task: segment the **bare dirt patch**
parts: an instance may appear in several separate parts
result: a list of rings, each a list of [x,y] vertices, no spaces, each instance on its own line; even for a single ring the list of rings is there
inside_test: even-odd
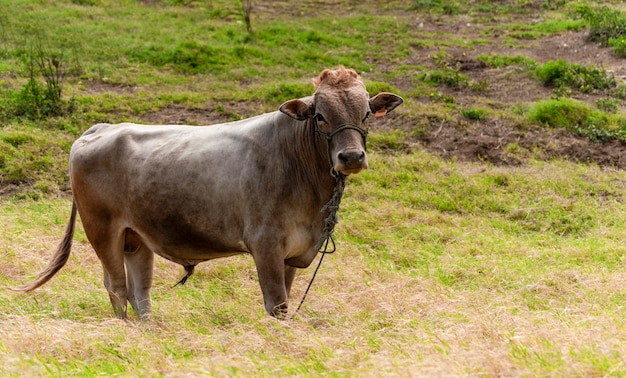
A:
[[[567,159],[577,162],[596,163],[602,166],[626,169],[626,147],[622,142],[612,141],[603,143],[591,141],[587,138],[576,136],[564,130],[548,130],[538,126],[525,130],[521,130],[514,126],[494,120],[477,123],[474,127],[467,129],[460,129],[454,125],[445,123],[434,131],[419,139],[426,150],[446,158],[454,157],[463,161],[484,161],[499,165],[520,165],[530,156],[548,160],[556,158]]]
[[[446,158],[454,157],[462,161],[484,161],[499,165],[519,165],[529,156],[544,159],[563,158],[578,162],[596,163],[602,166],[626,169],[626,144],[618,141],[596,142],[564,130],[553,130],[538,126],[530,127],[511,120],[490,117],[484,121],[473,121],[456,123],[437,119],[428,120],[429,128],[425,134],[416,138],[426,150]],[[626,78],[626,63],[614,56],[610,48],[604,48],[594,43],[587,42],[587,32],[567,32],[560,35],[524,42],[522,47],[513,48],[497,42],[471,49],[451,48],[446,51],[450,56],[448,64],[459,69],[462,74],[469,76],[473,82],[488,82],[487,88],[478,92],[466,89],[439,87],[438,91],[453,96],[456,104],[462,107],[485,106],[497,109],[547,99],[552,96],[552,89],[544,87],[529,73],[515,66],[498,69],[489,68],[475,57],[485,54],[496,54],[508,56],[522,55],[542,63],[558,59],[582,65],[595,65],[603,68],[621,82]],[[409,59],[424,66],[435,66],[433,56],[437,50],[415,50]],[[605,96],[598,93],[585,94],[575,93],[572,98],[592,103]],[[398,79],[398,86],[402,88],[404,80]],[[620,111],[625,111],[624,104],[620,104]],[[422,98],[417,101],[432,101],[427,98]]]

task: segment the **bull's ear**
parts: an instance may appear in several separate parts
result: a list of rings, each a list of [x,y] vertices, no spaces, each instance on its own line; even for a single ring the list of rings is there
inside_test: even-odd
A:
[[[299,99],[294,99],[286,102],[281,105],[279,109],[281,112],[297,120],[301,121],[309,118],[313,116],[314,111],[312,106],[303,101]]]
[[[369,102],[371,111],[377,117],[383,116],[397,107],[403,103],[403,99],[399,96],[392,93],[386,92],[382,92],[377,95],[371,98]]]

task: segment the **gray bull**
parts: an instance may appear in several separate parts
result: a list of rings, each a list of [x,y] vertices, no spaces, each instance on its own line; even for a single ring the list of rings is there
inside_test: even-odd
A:
[[[61,269],[69,257],[77,211],[81,217],[87,237],[103,265],[105,283],[116,317],[126,318],[128,300],[139,318],[148,318],[151,310],[150,290],[153,276],[153,258],[155,253],[185,267],[188,277],[199,262],[249,252],[254,259],[266,309],[271,316],[283,317],[287,310],[287,300],[297,268],[308,267],[318,252],[316,246],[322,234],[324,214],[321,210],[331,197],[335,183],[334,175],[356,173],[367,167],[363,123],[370,113],[382,116],[404,102],[398,95],[382,93],[370,98],[356,72],[341,67],[337,70],[325,70],[313,80],[316,90],[313,96],[287,101],[278,111],[235,122],[202,127],[172,125],[154,126],[131,124],[99,124],[90,128],[73,144],[70,155],[70,175],[73,197],[71,216],[63,240],[48,267],[32,282],[15,290],[30,291],[42,285]]]

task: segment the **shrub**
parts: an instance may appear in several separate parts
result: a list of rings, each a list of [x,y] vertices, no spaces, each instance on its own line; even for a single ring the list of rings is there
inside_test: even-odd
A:
[[[552,99],[536,103],[529,111],[527,115],[530,120],[555,128],[565,128],[576,133],[587,137],[592,140],[603,141],[614,139],[619,139],[624,140],[626,129],[626,120],[616,117],[609,117],[606,113],[593,109],[587,104],[583,102],[570,99]]]
[[[608,46],[613,47],[613,51],[615,55],[621,58],[626,58],[626,36],[621,36],[619,37],[613,38],[609,38],[608,41]]]
[[[484,110],[476,108],[466,108],[461,110],[461,114],[466,118],[470,120],[474,120],[481,121],[487,119],[487,114]]]
[[[585,67],[580,65],[568,63],[561,59],[554,61],[549,61],[535,70],[536,77],[546,86],[552,86],[558,88],[570,88],[578,90],[583,93],[588,93],[597,90],[603,90],[616,87],[617,83],[614,77],[608,75],[604,69],[596,67]]]
[[[622,11],[603,6],[597,9],[593,9],[588,5],[581,5],[576,8],[575,13],[589,23],[590,27],[589,40],[600,43],[605,46],[609,46],[609,40],[626,36],[626,14]]]
[[[54,52],[46,48],[39,42],[31,47],[24,59],[29,77],[27,83],[18,91],[7,90],[4,95],[8,98],[4,102],[4,108],[2,115],[8,119],[15,117],[21,117],[34,120],[70,114],[73,110],[73,101],[67,102],[62,99],[63,85],[67,71],[64,57],[62,52]]]

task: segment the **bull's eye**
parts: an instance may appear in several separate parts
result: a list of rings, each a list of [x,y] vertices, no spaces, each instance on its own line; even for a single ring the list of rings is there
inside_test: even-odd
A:
[[[370,114],[370,112],[368,111],[365,116],[362,120],[362,122],[365,122],[368,118]]]
[[[323,116],[321,114],[317,113],[315,116],[316,120],[319,122],[325,122],[325,120]]]

